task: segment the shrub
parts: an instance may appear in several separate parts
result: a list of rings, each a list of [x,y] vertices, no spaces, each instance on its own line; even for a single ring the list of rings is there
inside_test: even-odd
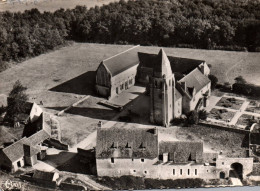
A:
[[[199,115],[197,111],[193,110],[194,111],[191,111],[188,117],[188,124],[192,124],[190,125],[194,124],[198,124],[199,119]]]
[[[207,111],[203,109],[204,110],[200,110],[199,113],[199,119],[206,120],[207,119],[207,115],[208,115]]]
[[[214,90],[215,89],[217,85],[218,79],[216,76],[210,74],[208,77],[211,81],[211,89]]]

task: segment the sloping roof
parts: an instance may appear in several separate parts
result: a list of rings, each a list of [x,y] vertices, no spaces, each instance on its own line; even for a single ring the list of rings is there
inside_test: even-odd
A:
[[[159,155],[161,155],[164,153],[168,153],[169,155],[169,161],[172,161],[176,163],[185,163],[189,161],[190,160],[202,160],[203,158],[203,143],[201,142],[194,142],[180,141],[176,141],[172,142],[168,141],[169,142],[160,142],[159,145]]]
[[[197,92],[198,92],[209,83],[210,83],[210,81],[208,77],[203,74],[202,73],[197,67],[196,69],[195,69],[187,75],[177,82],[186,82],[187,89],[188,88],[195,88],[197,94]]]
[[[44,180],[48,181],[52,181],[54,177],[55,173],[56,172],[47,172],[43,171],[35,170],[33,176],[33,178]]]
[[[199,60],[184,58],[169,56],[167,56],[169,61],[170,61],[171,69],[172,71],[175,75],[176,80],[178,80],[182,78],[183,76],[188,74],[202,63],[206,61],[200,60]],[[154,65],[157,64],[156,59],[157,55],[156,54],[152,54],[140,52],[138,52],[138,56],[140,61],[140,67],[153,68],[154,68]]]
[[[3,149],[2,148],[2,152],[9,158],[9,160],[13,162],[19,159],[24,156],[24,153],[23,144],[26,143],[26,137],[23,138],[16,142]]]
[[[111,128],[101,128],[97,130],[97,135],[96,158],[112,158],[110,157],[119,158],[153,158],[157,157],[158,153],[158,135],[156,132],[154,135],[154,129],[140,128],[119,128],[113,127]]]
[[[172,75],[172,72],[169,60],[166,54],[163,49],[161,49],[158,54],[155,60],[154,68],[153,71],[154,75],[159,77],[168,76]]]
[[[182,97],[182,96],[179,91],[175,88],[175,92],[176,100],[177,100]]]
[[[43,113],[33,122],[32,123],[29,119],[29,121],[25,126],[23,131],[23,135],[21,136],[25,137],[23,136],[29,137],[34,134],[38,131],[42,129],[43,127]]]
[[[41,143],[45,140],[49,138],[50,138],[50,136],[46,131],[42,129],[42,130],[39,131],[29,137],[28,137],[26,141],[31,145],[33,146],[34,145],[39,145],[37,144]]]
[[[135,65],[139,64],[139,61],[137,53],[138,53],[138,46],[136,46],[134,47],[114,56],[102,61],[101,64],[103,63],[103,64],[110,72],[112,76],[115,76],[120,73],[130,68]]]

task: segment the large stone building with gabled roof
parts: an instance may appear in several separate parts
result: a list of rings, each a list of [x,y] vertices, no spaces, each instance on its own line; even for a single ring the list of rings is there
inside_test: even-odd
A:
[[[253,166],[253,158],[233,158],[219,157],[217,152],[206,152],[203,147],[203,142],[197,141],[164,141],[159,139],[159,132],[157,128],[147,129],[149,128],[142,128],[126,127],[122,128],[112,127],[109,128],[100,126],[97,130],[96,149],[96,160],[97,176],[103,176],[118,177],[128,175],[160,179],[182,179],[191,178],[214,179],[225,178],[229,177],[233,170],[233,166],[239,163],[241,167],[241,177],[245,178],[248,174],[252,172]]]
[[[128,50],[102,61],[99,66],[96,72],[96,91],[99,95],[107,97],[109,99],[113,98],[125,90],[131,87],[137,82],[142,83],[149,87],[150,95],[150,118],[151,122],[165,126],[169,125],[171,120],[179,117],[183,114],[188,114],[191,110],[196,110],[207,103],[207,98],[210,94],[211,83],[208,77],[210,70],[205,61],[167,56],[162,48],[158,54],[150,54],[142,52],[144,48],[136,46]]]

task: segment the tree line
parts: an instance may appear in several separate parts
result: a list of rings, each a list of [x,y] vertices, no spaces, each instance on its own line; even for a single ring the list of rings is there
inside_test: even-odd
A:
[[[260,4],[258,0],[252,0],[248,1],[240,0],[145,0],[126,1],[122,0],[119,2],[112,3],[98,7],[94,7],[89,9],[83,6],[78,6],[73,9],[60,9],[54,12],[45,12],[41,13],[36,9],[28,10],[22,13],[18,12],[16,13],[4,12],[0,13],[0,70],[5,69],[5,63],[11,61],[20,61],[25,58],[36,56],[50,50],[65,44],[68,40],[84,42],[104,43],[154,45],[163,46],[214,49],[239,50],[260,51]]]

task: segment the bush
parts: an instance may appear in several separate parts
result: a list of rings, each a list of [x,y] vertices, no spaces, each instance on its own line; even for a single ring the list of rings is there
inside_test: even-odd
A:
[[[234,83],[232,87],[233,92],[239,94],[254,96],[260,96],[260,86],[257,86],[252,84],[244,83],[246,84],[238,83]]]
[[[207,119],[207,115],[208,115],[207,111],[203,109],[204,110],[200,110],[199,113],[199,119],[206,120]]]
[[[188,124],[192,124],[190,125],[194,124],[198,124],[199,118],[198,112],[194,110],[192,111],[191,111],[188,117]]]
[[[214,90],[215,89],[217,85],[218,79],[216,76],[210,74],[208,77],[210,79],[211,83],[211,89]]]

